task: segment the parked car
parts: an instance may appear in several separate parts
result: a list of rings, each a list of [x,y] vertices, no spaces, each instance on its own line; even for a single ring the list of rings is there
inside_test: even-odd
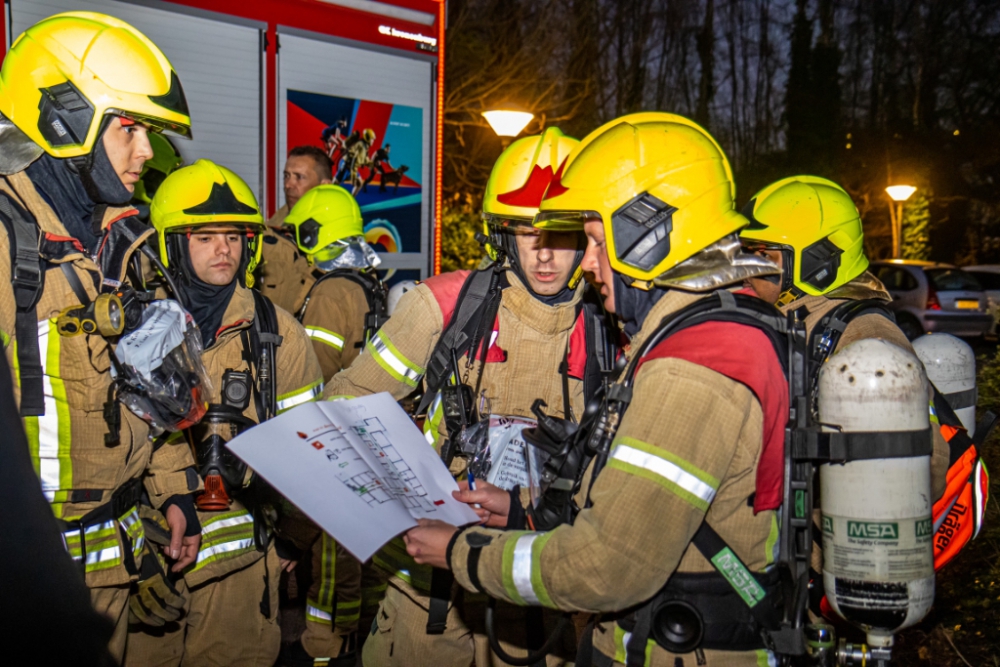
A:
[[[988,301],[988,311],[993,315],[993,323],[990,330],[991,335],[997,335],[997,326],[1000,319],[1000,265],[981,265],[975,266],[963,267],[965,271],[973,275],[979,281],[986,293]]]
[[[927,332],[944,332],[959,336],[973,337],[985,335],[993,324],[993,317],[987,309],[987,296],[981,285],[973,275],[952,265],[913,260],[872,261],[871,270],[883,283],[893,298],[891,308],[895,311],[898,325],[907,337],[911,340]]]

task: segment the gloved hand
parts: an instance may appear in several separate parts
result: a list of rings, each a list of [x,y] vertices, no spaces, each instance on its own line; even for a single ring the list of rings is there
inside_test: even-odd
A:
[[[159,628],[169,622],[178,620],[183,612],[185,600],[166,576],[165,570],[156,553],[147,548],[143,557],[139,581],[135,582],[129,599],[130,616],[128,621],[133,624],[143,624]]]

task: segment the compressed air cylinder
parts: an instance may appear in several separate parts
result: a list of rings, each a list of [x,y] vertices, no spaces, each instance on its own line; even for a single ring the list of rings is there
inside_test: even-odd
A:
[[[862,460],[820,465],[820,488],[823,536],[823,577],[827,597],[836,613],[867,632],[870,647],[891,647],[893,633],[921,621],[933,604],[934,592],[932,501],[930,483],[930,455]],[[929,430],[927,379],[921,362],[907,351],[881,340],[867,339],[852,343],[830,358],[820,371],[818,387],[818,417],[825,431],[876,432]]]
[[[974,435],[976,420],[975,410],[977,399],[975,357],[972,348],[965,342],[949,334],[935,333],[919,337],[912,344],[918,357],[924,365],[928,379],[946,399],[970,435]]]
[[[416,288],[417,283],[411,280],[404,280],[395,284],[388,290],[387,301],[387,313],[391,316],[395,309],[397,304],[404,294]]]

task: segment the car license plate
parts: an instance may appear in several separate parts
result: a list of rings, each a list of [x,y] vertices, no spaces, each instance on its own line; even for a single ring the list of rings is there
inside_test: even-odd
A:
[[[956,299],[956,308],[960,309],[969,310],[975,310],[979,309],[979,301],[971,299]]]

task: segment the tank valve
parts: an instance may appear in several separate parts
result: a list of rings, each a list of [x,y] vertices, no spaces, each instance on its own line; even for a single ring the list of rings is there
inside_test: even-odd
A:
[[[841,639],[837,651],[837,665],[841,666],[856,665],[875,665],[879,667],[887,667],[891,659],[891,647],[870,647],[866,644],[856,644],[848,643],[845,639]]]

